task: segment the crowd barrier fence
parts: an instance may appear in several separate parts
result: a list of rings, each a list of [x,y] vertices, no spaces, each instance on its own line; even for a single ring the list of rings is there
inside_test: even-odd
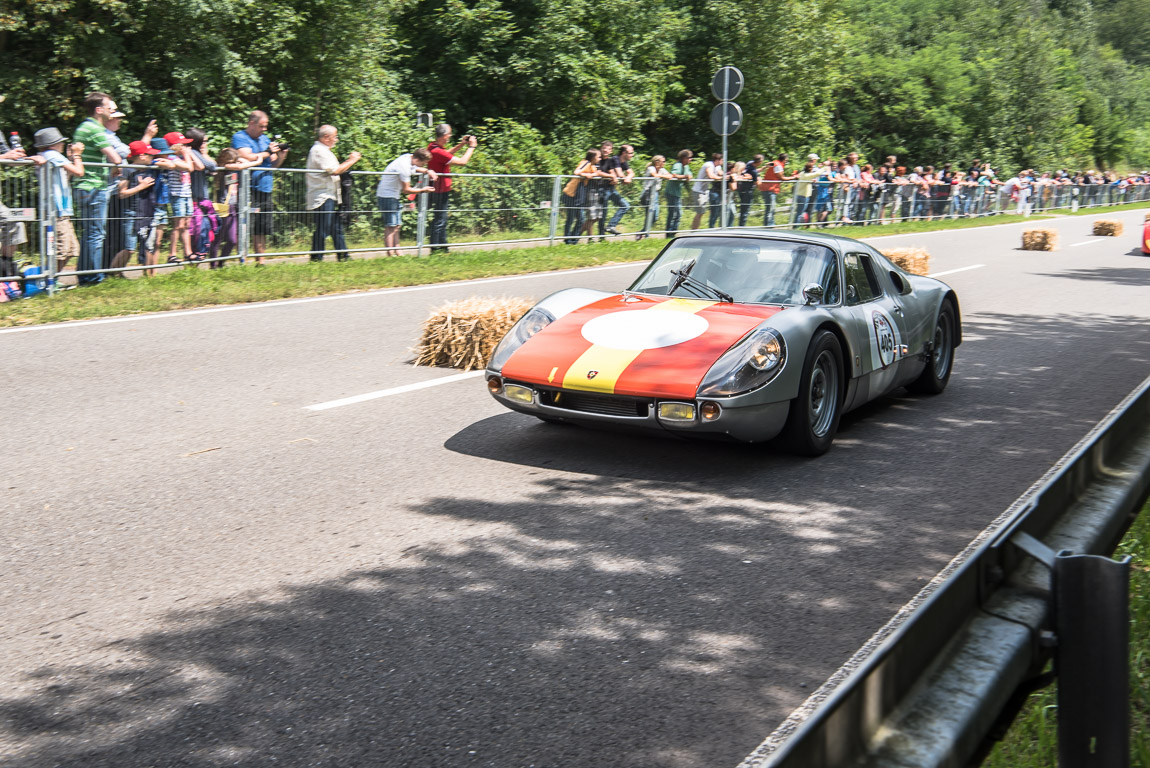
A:
[[[725,212],[714,184],[705,192],[696,191],[697,181],[683,181],[677,197],[670,182],[642,177],[612,187],[589,184],[572,191],[570,175],[516,175],[454,174],[446,211],[440,210],[443,197],[424,194],[402,199],[399,251],[423,255],[438,248],[530,244],[571,244],[614,237],[607,229],[623,228],[626,236],[670,235],[695,228],[736,227],[805,228],[884,225],[892,222],[1035,213],[1053,209],[1096,208],[1150,200],[1150,185],[1082,184],[1035,184],[1028,199],[1020,200],[999,186],[952,186],[925,194],[918,185],[889,183],[864,186],[796,181],[775,181],[775,191],[740,188],[730,192]],[[109,169],[107,213],[102,219],[74,198],[73,226],[79,242],[102,225],[105,235],[99,262],[76,260],[57,269],[55,238],[58,225],[53,196],[57,182],[47,165],[34,166],[29,161],[0,161],[0,234],[6,260],[0,263],[0,272],[12,271],[22,263],[38,265],[49,293],[73,278],[164,268],[189,263],[182,242],[161,244],[153,265],[144,263],[138,236],[172,232],[172,214],[164,213],[142,230],[128,198],[119,196],[120,170],[105,164],[86,164]],[[212,266],[253,257],[260,245],[265,257],[322,256],[311,247],[319,216],[307,208],[306,169],[249,169],[233,173],[238,188],[232,205],[215,204],[217,232],[234,233],[234,246],[225,257],[217,246]],[[383,172],[353,171],[348,174],[343,199],[336,212],[346,243],[346,255],[384,252],[384,228],[376,194]],[[259,210],[259,173],[272,174],[271,210]],[[194,216],[190,224],[211,229],[211,214]],[[0,282],[23,279],[19,274],[0,275]],[[327,253],[335,253],[333,243],[326,242]],[[212,179],[213,201],[219,185]]]

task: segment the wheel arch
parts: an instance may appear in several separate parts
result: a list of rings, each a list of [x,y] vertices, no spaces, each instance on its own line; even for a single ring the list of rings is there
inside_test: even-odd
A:
[[[843,374],[841,395],[845,404],[848,388],[849,381],[855,378],[854,366],[850,363],[855,353],[844,330],[837,323],[830,320],[826,320],[816,328],[811,337],[813,339],[820,331],[827,330],[837,337],[840,347],[840,361]]]
[[[948,290],[940,303],[938,311],[941,312],[942,306],[949,301],[953,305],[955,325],[953,330],[954,336],[953,346],[956,347],[960,345],[962,341],[962,325],[960,305],[957,296],[953,290]]]

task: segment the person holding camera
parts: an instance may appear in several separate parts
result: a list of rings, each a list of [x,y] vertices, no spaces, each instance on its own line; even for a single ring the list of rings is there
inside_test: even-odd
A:
[[[433,212],[430,237],[431,252],[447,253],[447,224],[450,192],[452,181],[450,175],[452,166],[462,166],[467,164],[477,146],[476,136],[466,135],[450,149],[446,149],[452,140],[452,127],[445,123],[435,127],[435,140],[426,147],[431,156],[428,166],[429,170],[436,174],[433,192],[429,198]],[[466,147],[464,154],[457,156],[458,151]]]
[[[250,205],[254,214],[250,219],[257,266],[263,264],[262,254],[266,252],[267,238],[273,234],[272,196],[273,174],[267,169],[280,167],[286,158],[289,149],[286,145],[270,139],[266,134],[269,121],[268,114],[256,109],[249,115],[247,127],[233,135],[231,146],[237,150],[241,159],[246,161],[261,160],[258,170],[252,171]]]
[[[341,201],[340,175],[348,171],[361,157],[360,152],[352,151],[341,164],[332,149],[338,141],[338,131],[333,125],[323,125],[318,129],[316,141],[308,154],[307,169],[311,172],[306,175],[307,209],[313,213],[315,223],[310,260],[314,262],[322,262],[327,238],[331,237],[337,261],[347,261],[350,257],[347,251],[341,219],[336,209]]]

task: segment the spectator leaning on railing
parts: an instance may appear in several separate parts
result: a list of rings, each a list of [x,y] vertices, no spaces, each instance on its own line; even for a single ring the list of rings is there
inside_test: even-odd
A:
[[[339,162],[333,151],[333,147],[338,141],[338,130],[332,125],[323,125],[318,129],[316,141],[309,152],[306,166],[309,172],[306,176],[307,209],[313,213],[315,225],[312,241],[310,260],[314,262],[323,261],[326,239],[331,237],[338,262],[350,259],[344,237],[342,222],[336,210],[341,200],[340,175],[349,170],[361,157],[360,152],[352,151],[343,163]]]
[[[466,165],[477,147],[477,140],[475,136],[465,135],[450,150],[446,149],[452,140],[452,127],[444,122],[435,128],[435,140],[428,145],[427,149],[431,157],[428,167],[434,174],[434,191],[430,198],[433,215],[430,234],[431,252],[447,253],[447,227],[450,192],[452,185],[451,173],[453,167]],[[457,154],[465,147],[462,155]]]
[[[640,198],[640,204],[645,210],[643,231],[636,239],[643,239],[652,228],[658,217],[659,209],[659,194],[664,180],[675,178],[665,168],[666,158],[662,155],[654,155],[645,172],[646,177],[643,183],[643,191]]]
[[[630,161],[635,155],[634,147],[628,144],[621,145],[619,154],[605,158],[600,165],[600,171],[609,175],[605,180],[606,184],[602,189],[600,202],[603,207],[604,217],[608,213],[609,203],[616,205],[616,210],[606,227],[606,232],[613,235],[619,235],[618,227],[622,218],[630,208],[630,203],[618,192],[618,184],[632,184],[634,173],[630,166]]]
[[[123,159],[115,150],[107,134],[105,125],[112,114],[118,111],[114,101],[106,93],[94,92],[85,96],[84,107],[87,117],[75,131],[73,140],[84,147],[82,158],[85,165],[85,173],[73,186],[77,212],[82,228],[78,269],[94,273],[79,275],[78,282],[82,285],[91,285],[104,281],[103,249],[108,202],[108,187],[110,180],[109,169],[90,165],[103,162],[119,165]]]
[[[185,133],[192,142],[188,145],[191,154],[196,162],[191,175],[191,185],[193,206],[191,223],[192,243],[195,259],[203,259],[209,256],[217,239],[220,222],[211,199],[209,177],[217,171],[217,164],[210,156],[207,145],[208,135],[201,128],[191,128]],[[213,262],[212,267],[220,266]]]
[[[691,150],[685,149],[678,152],[677,159],[671,169],[672,180],[668,182],[666,194],[668,205],[668,215],[666,226],[668,237],[674,237],[677,233],[681,218],[682,208],[682,196],[684,188],[692,178],[690,164],[693,154]]]
[[[274,233],[274,222],[272,198],[273,174],[267,169],[282,167],[289,150],[270,140],[266,134],[269,123],[268,115],[264,111],[256,110],[249,114],[247,127],[233,135],[231,146],[238,151],[242,160],[261,160],[260,169],[251,173],[250,206],[259,211],[251,217],[252,237],[257,266],[263,264],[262,254],[266,253],[268,237]]]
[[[14,214],[7,206],[0,202],[0,277],[14,277],[16,273],[16,264],[14,258],[17,247],[27,243],[27,233],[23,222],[16,220]],[[17,148],[6,151],[0,155],[0,160],[27,160],[37,164],[42,164],[46,161],[40,156],[26,157],[25,149]]]
[[[401,225],[401,197],[408,195],[415,195],[434,192],[435,187],[431,185],[418,187],[412,186],[411,181],[413,174],[426,173],[432,183],[438,180],[438,174],[431,170],[424,171],[431,159],[431,154],[428,149],[418,148],[414,152],[402,155],[394,160],[385,168],[376,190],[377,203],[385,230],[385,256],[399,256],[399,237]]]
[[[592,194],[591,185],[597,173],[596,166],[600,159],[600,150],[590,149],[574,170],[573,177],[562,188],[562,206],[567,212],[564,228],[564,244],[577,245],[584,227],[585,215],[585,208],[588,198]]]
[[[64,154],[66,139],[56,127],[48,127],[35,132],[33,143],[55,176],[52,180],[52,195],[56,215],[55,228],[55,246],[56,272],[62,271],[70,260],[79,254],[79,246],[71,220],[74,212],[71,177],[82,177],[84,173],[82,157],[83,145],[74,143],[68,150],[68,156]]]
[[[711,158],[701,166],[692,188],[694,197],[693,201],[696,214],[691,227],[692,230],[697,230],[700,226],[704,215],[711,209],[711,216],[709,226],[713,227],[718,214],[720,202],[719,192],[714,184],[722,182],[723,174],[721,167],[722,153],[712,153]]]

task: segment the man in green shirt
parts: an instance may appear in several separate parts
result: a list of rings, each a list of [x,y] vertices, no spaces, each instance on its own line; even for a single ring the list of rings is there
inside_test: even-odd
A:
[[[85,167],[85,174],[73,183],[76,212],[75,222],[82,227],[80,254],[77,269],[82,272],[87,271],[92,274],[81,274],[78,279],[81,285],[97,284],[103,280],[103,248],[108,202],[109,169],[90,165],[92,163],[105,163],[120,164],[123,160],[112,147],[105,126],[111,115],[117,111],[117,106],[106,93],[95,92],[85,96],[84,108],[88,117],[76,130],[72,139],[83,147],[82,157]]]

